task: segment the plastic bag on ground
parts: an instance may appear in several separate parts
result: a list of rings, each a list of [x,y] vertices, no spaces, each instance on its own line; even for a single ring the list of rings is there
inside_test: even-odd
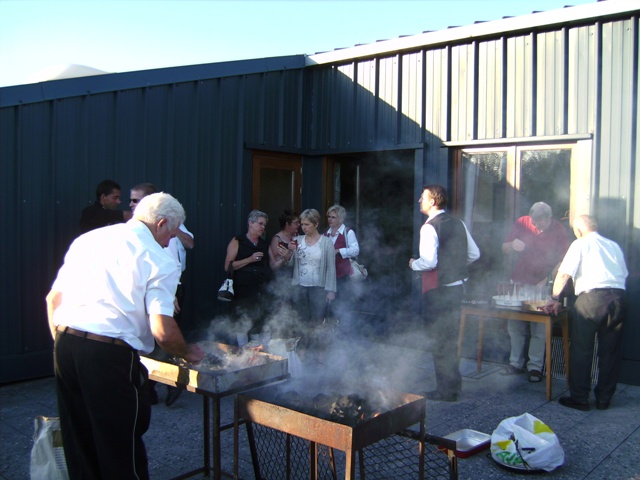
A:
[[[500,423],[491,435],[491,456],[496,462],[510,468],[521,470],[540,470],[551,471],[564,464],[564,452],[556,435],[548,425],[529,413],[525,413],[520,416],[507,418]]]
[[[35,420],[34,444],[31,451],[30,474],[31,480],[68,480],[69,478],[62,442],[59,417],[51,417],[37,416]]]

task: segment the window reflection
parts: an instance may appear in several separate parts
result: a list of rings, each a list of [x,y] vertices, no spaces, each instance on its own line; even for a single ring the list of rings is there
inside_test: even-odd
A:
[[[505,236],[517,218],[527,214],[533,202],[543,201],[552,207],[555,219],[567,217],[570,206],[570,180],[571,148],[539,148],[510,147],[498,150],[463,150],[459,183],[461,187],[459,212],[473,235],[481,251],[481,258],[471,266],[472,270],[470,289],[472,293],[491,294],[498,281],[508,276],[501,248]]]

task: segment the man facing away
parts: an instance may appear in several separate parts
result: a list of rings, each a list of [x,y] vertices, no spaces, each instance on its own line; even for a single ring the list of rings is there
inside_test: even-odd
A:
[[[447,190],[439,185],[426,185],[418,201],[420,211],[428,217],[420,232],[419,258],[409,260],[409,266],[413,271],[423,271],[423,297],[422,315],[432,340],[432,352],[435,368],[437,389],[426,393],[426,398],[433,400],[448,401],[456,401],[461,388],[461,375],[459,369],[459,359],[456,346],[459,331],[461,303],[464,289],[464,283],[468,278],[468,265],[480,258],[480,251],[463,222],[444,210],[447,204]]]
[[[127,211],[117,210],[117,208],[120,203],[121,188],[119,184],[112,180],[104,180],[98,184],[96,191],[96,202],[82,210],[79,224],[81,233],[85,233],[91,230],[114,224],[126,222],[132,217],[132,213]]]
[[[168,353],[197,364],[205,354],[198,345],[188,345],[173,317],[175,293],[181,270],[165,249],[185,218],[184,210],[178,201],[168,194],[159,193],[145,197],[136,207],[135,217],[129,222],[94,230],[78,237],[71,245],[47,298],[49,325],[55,340],[54,353],[55,375],[62,435],[70,479],[92,478],[149,479],[147,456],[142,436],[149,427],[150,409],[146,384],[148,374],[139,357],[139,352],[149,354],[154,349],[154,340]]]
[[[549,278],[553,278],[562,259],[570,244],[569,237],[563,225],[553,219],[551,207],[542,201],[532,205],[527,216],[520,217],[512,227],[502,246],[503,253],[512,260],[512,269],[511,280],[522,285],[547,285]],[[528,372],[528,380],[535,383],[541,381],[546,341],[546,326],[542,323],[509,320],[507,328],[510,336],[511,346],[509,365],[500,372],[503,375],[521,374],[526,368]],[[525,352],[526,338],[530,334],[528,352]],[[525,353],[528,353],[528,361],[525,366]]]
[[[619,376],[622,351],[622,331],[626,308],[624,296],[625,292],[625,282],[628,272],[622,251],[617,243],[600,235],[596,220],[588,215],[581,215],[574,220],[573,228],[576,239],[569,248],[559,268],[553,285],[552,296],[544,308],[547,313],[557,314],[561,305],[561,295],[569,279],[573,279],[576,297],[571,332],[569,368],[569,382],[570,395],[559,399],[560,404],[567,407],[585,411],[589,410],[589,396],[591,389],[591,376],[595,338],[597,333],[598,343],[599,372],[597,384],[594,390],[596,409],[606,410],[615,392]]]

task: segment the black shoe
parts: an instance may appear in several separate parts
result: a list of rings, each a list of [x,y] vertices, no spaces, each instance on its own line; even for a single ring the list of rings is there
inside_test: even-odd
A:
[[[424,393],[424,397],[430,400],[437,401],[452,402],[456,402],[458,399],[458,393],[450,394],[446,395],[436,390]]]
[[[596,409],[601,410],[607,410],[609,407],[609,403],[607,402],[601,402],[596,400]]]
[[[167,395],[165,402],[166,405],[169,406],[173,405],[181,394],[183,390],[180,388],[168,386],[168,390]]]
[[[575,409],[583,411],[589,411],[590,407],[588,402],[580,402],[576,400],[569,396],[565,397],[562,397],[558,400],[561,405],[566,407]]]

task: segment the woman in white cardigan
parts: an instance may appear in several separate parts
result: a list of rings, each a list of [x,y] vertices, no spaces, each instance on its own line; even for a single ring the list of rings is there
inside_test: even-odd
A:
[[[327,304],[335,299],[336,285],[336,276],[334,247],[330,239],[322,235],[318,230],[321,216],[316,209],[307,209],[300,214],[300,223],[304,235],[297,236],[287,247],[294,252],[290,261],[293,262],[293,274],[292,283],[295,287],[295,305],[303,327],[315,327],[321,324],[326,314]]]

